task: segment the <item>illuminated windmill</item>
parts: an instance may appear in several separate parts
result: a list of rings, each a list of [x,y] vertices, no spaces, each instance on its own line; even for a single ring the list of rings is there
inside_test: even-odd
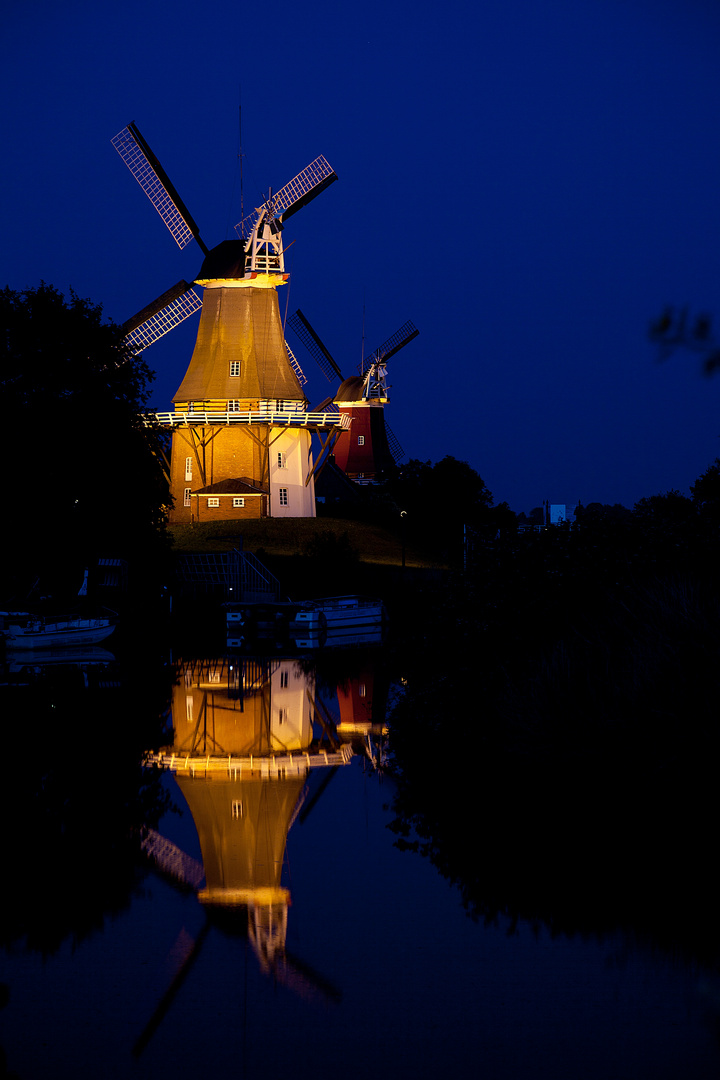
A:
[[[347,421],[349,429],[340,436],[334,446],[335,463],[353,480],[374,481],[390,466],[403,458],[404,452],[385,420],[384,407],[388,402],[387,361],[420,333],[410,321],[406,323],[368,358],[363,361],[358,374],[344,379],[340,369],[300,309],[288,319],[288,324],[318,364],[330,382],[336,377],[342,380],[334,396],[325,400],[318,408],[322,410],[332,403],[339,416]]]
[[[172,522],[206,521],[265,516],[309,517],[315,515],[314,476],[311,437],[316,432],[322,445],[318,463],[330,453],[338,436],[350,425],[348,416],[310,411],[302,386],[306,380],[284,339],[276,287],[286,282],[282,234],[284,222],[338,178],[325,159],[321,156],[236,226],[239,239],[225,241],[208,250],[194,221],[159,162],[133,123],[111,141],[182,249],[195,238],[205,257],[196,282],[204,288],[202,300],[186,281],[180,281],[126,324],[127,343],[139,352],[201,308],[201,316],[193,356],[173,401],[175,411],[155,414],[158,422],[173,432],[169,472],[174,505]]]
[[[143,845],[148,856],[170,879],[195,893],[210,918],[194,942],[184,931],[177,944],[184,955],[172,983],[133,1048],[136,1056],[143,1052],[201,948],[211,924],[246,930],[262,971],[305,997],[339,1001],[339,991],[287,951],[286,938],[290,892],[281,882],[288,832],[296,820],[306,818],[335,770],[352,761],[353,747],[341,742],[332,719],[316,697],[315,680],[295,659],[221,657],[184,661],[172,697],[173,738],[171,744],[145,759],[172,772],[192,815],[200,843],[202,864],[154,830],[149,830]]]

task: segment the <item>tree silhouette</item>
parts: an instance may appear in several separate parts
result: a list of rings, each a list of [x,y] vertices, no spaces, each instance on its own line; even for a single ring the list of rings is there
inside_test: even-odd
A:
[[[161,433],[146,425],[140,412],[148,399],[153,374],[140,357],[123,348],[121,328],[103,320],[101,307],[71,292],[68,300],[52,285],[43,284],[17,292],[6,287],[0,294],[2,341],[0,348],[0,384],[3,392],[6,471],[4,545],[15,571],[48,572],[51,565],[76,569],[101,554],[149,559],[162,543],[169,490],[163,474]]]

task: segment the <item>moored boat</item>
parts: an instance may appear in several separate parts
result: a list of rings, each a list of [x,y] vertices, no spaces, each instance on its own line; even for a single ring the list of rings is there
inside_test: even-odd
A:
[[[90,616],[78,614],[56,615],[42,615],[26,612],[0,612],[0,634],[8,650],[30,650],[95,644],[109,637],[115,629],[116,617],[114,612]]]
[[[303,602],[290,623],[290,627],[293,632],[300,630],[311,632],[316,629],[325,629],[329,631],[344,629],[381,627],[386,616],[384,605],[380,599],[353,595],[324,598]]]
[[[242,647],[251,639],[291,640],[300,648],[313,648],[322,645],[353,643],[357,634],[360,640],[376,640],[383,627],[386,617],[385,607],[381,599],[351,595],[296,602],[287,601],[249,603],[225,603],[228,643],[232,647]]]

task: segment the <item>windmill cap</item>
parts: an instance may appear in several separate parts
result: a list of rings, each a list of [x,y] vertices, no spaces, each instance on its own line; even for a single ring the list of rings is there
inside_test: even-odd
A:
[[[223,241],[209,251],[203,262],[201,269],[196,281],[200,282],[218,279],[243,279],[245,272],[245,255],[243,241],[236,239]]]
[[[361,376],[351,376],[343,381],[334,397],[334,401],[360,401],[363,397],[363,390],[365,379]]]

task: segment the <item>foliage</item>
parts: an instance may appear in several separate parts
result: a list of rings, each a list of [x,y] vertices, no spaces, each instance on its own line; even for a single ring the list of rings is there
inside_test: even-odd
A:
[[[5,759],[11,766],[0,791],[0,840],[6,861],[20,887],[8,891],[0,937],[3,946],[24,938],[24,946],[52,954],[70,934],[75,942],[102,928],[105,917],[126,907],[138,881],[138,860],[143,830],[156,826],[170,803],[159,771],[141,767],[144,752],[164,743],[164,720],[169,705],[174,672],[169,666],[157,663],[157,647],[152,637],[139,631],[127,648],[125,663],[105,668],[58,662],[43,667],[36,655],[20,674],[5,675],[0,702],[4,716],[23,718],[23,723],[10,724],[5,733]]]
[[[720,368],[720,345],[713,334],[711,317],[705,313],[698,314],[691,318],[687,308],[677,310],[672,307],[666,307],[660,316],[650,324],[649,335],[651,342],[657,346],[659,360],[666,360],[676,351],[680,349],[693,352],[701,356],[703,373],[707,376],[714,375]]]
[[[101,307],[72,293],[67,301],[54,287],[44,284],[17,292],[6,287],[0,294],[2,349],[0,356],[0,380],[5,408],[5,433],[12,466],[5,496],[13,524],[5,537],[12,559],[47,569],[49,560],[79,566],[100,554],[149,559],[162,540],[169,493],[161,465],[162,434],[143,424],[139,412],[148,400],[153,375],[142,359],[123,348],[121,328],[102,321]]]
[[[444,560],[460,564],[462,552],[463,526],[495,534],[498,527],[491,513],[493,498],[481,477],[468,463],[447,455],[435,464],[414,459],[399,467],[387,482],[387,494],[396,507],[396,513],[401,510],[406,517],[407,536],[410,542],[435,550]]]
[[[697,924],[720,956],[715,914],[718,893],[705,870],[712,837],[716,718],[720,679],[716,658],[720,629],[720,606],[716,586],[720,460],[695,483],[691,500],[674,491],[641,500],[631,512],[621,507],[587,506],[576,522],[518,534],[508,532],[480,548],[471,570],[423,601],[433,614],[432,629],[408,621],[405,666],[408,690],[391,717],[397,783],[395,828],[403,844],[419,849],[460,886],[470,912],[486,918],[502,913],[539,917],[571,929],[637,924],[643,910],[657,913],[653,934],[687,936]],[[457,767],[443,771],[436,764],[453,747]],[[471,849],[466,842],[466,827],[472,820],[477,840]]]

